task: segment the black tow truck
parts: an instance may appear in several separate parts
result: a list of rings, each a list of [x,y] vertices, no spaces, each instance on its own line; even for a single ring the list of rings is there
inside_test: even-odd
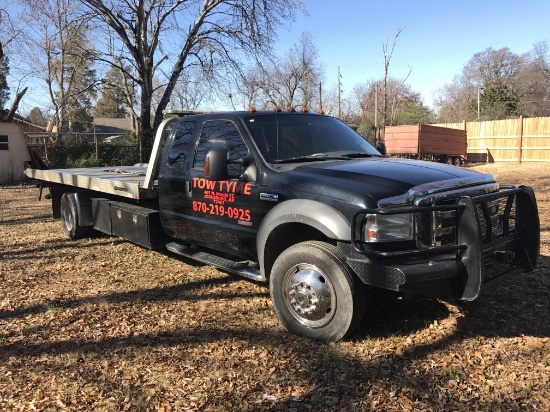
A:
[[[28,168],[25,174],[50,191],[54,217],[60,218],[66,235],[71,239],[83,238],[93,230],[121,237],[150,249],[164,249],[261,282],[268,282],[275,313],[290,333],[323,341],[337,341],[349,335],[362,319],[366,305],[366,288],[373,287],[428,297],[475,300],[485,288],[536,267],[540,244],[539,218],[535,197],[531,187],[500,186],[491,175],[443,164],[386,157],[341,121],[323,114],[291,111],[253,111],[193,114],[185,111],[164,120],[158,129],[148,165],[47,170]]]

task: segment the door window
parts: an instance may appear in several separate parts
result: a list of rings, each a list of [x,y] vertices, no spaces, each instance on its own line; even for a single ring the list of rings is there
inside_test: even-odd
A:
[[[190,168],[190,164],[193,157],[193,149],[192,145],[196,127],[196,121],[183,121],[174,126],[173,136],[173,140],[168,155],[168,164],[170,168],[187,170]]]
[[[214,149],[227,149],[229,164],[228,168],[229,178],[237,178],[243,173],[242,166],[238,163],[232,163],[235,161],[241,159],[247,155],[248,149],[241,136],[235,124],[227,120],[217,120],[205,122],[200,137],[196,155],[194,167],[202,170],[207,152]]]

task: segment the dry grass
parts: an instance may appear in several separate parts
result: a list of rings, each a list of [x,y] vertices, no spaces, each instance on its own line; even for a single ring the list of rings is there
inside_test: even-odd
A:
[[[541,215],[542,254],[537,271],[504,283],[470,304],[455,305],[435,300],[408,302],[382,291],[369,294],[368,313],[358,332],[349,340],[335,344],[321,344],[291,336],[279,324],[272,309],[266,287],[224,274],[210,267],[143,249],[115,238],[101,237],[72,242],[64,238],[59,222],[50,218],[48,202],[36,202],[34,187],[0,187],[0,409],[17,411],[40,410],[200,410],[205,411],[272,410],[383,410],[387,411],[434,410],[550,410],[550,321],[549,231],[550,201],[550,164],[510,164],[475,166],[480,171],[495,174],[502,182],[534,185]]]

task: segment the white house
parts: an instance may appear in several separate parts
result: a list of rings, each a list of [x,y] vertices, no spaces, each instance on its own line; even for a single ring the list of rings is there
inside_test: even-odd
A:
[[[20,125],[15,123],[8,123],[0,122],[0,184],[11,183],[21,181],[25,177],[24,172],[24,162],[30,160],[30,156],[27,147],[26,141]]]

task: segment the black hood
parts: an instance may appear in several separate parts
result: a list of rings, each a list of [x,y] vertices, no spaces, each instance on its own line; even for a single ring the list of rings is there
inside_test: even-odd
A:
[[[373,158],[368,159],[328,162],[318,162],[296,167],[290,172],[302,178],[322,179],[322,184],[326,189],[340,187],[348,191],[359,192],[370,195],[375,201],[405,194],[412,187],[438,182],[456,180],[463,180],[474,181],[479,178],[480,183],[487,183],[487,176],[470,170],[438,163],[404,159],[390,158]]]

